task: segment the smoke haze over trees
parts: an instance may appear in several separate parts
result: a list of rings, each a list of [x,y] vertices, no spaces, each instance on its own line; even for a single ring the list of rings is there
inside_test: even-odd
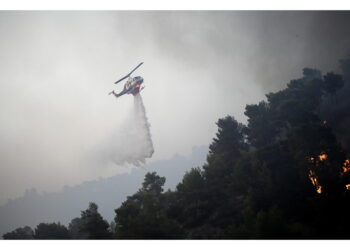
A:
[[[86,208],[90,201],[94,201],[99,206],[99,210],[102,216],[109,221],[113,220],[115,215],[114,209],[120,206],[127,196],[137,191],[142,181],[145,174],[145,170],[155,172],[166,177],[165,189],[174,189],[183,176],[185,172],[196,166],[201,166],[205,161],[208,150],[206,145],[201,147],[193,147],[192,154],[187,157],[178,155],[175,155],[169,159],[146,164],[141,168],[134,168],[130,173],[120,174],[107,178],[101,178],[97,180],[85,182],[76,186],[66,186],[61,192],[50,192],[42,194],[33,189],[27,190],[24,196],[16,199],[11,200],[6,204],[0,207],[0,235],[1,235],[23,225],[27,225],[34,229],[40,222],[45,222],[58,221],[67,226],[72,219],[78,216],[80,211]]]
[[[65,186],[72,186],[130,171],[130,166],[105,165],[106,159],[112,158],[109,149],[105,150],[104,146],[123,141],[112,133],[121,128],[133,106],[133,98],[108,98],[107,93],[113,89],[117,91],[123,86],[112,84],[142,60],[146,63],[137,71],[145,80],[146,88],[141,94],[147,110],[155,151],[149,162],[169,159],[175,154],[190,156],[193,145],[209,145],[216,130],[215,121],[228,114],[233,115],[238,122],[246,123],[245,104],[252,104],[264,99],[265,93],[281,90],[289,80],[298,78],[304,66],[319,69],[322,73],[332,70],[339,74],[338,60],[349,53],[350,35],[350,13],[333,11],[78,11],[0,11],[0,31],[3,35],[0,41],[0,92],[4,94],[0,100],[0,156],[2,163],[0,170],[0,205],[23,195],[25,189],[35,188],[39,194],[46,192],[57,192]],[[94,160],[92,152],[101,152]],[[107,138],[117,138],[112,143]],[[172,133],[168,131],[181,131],[181,133]],[[80,209],[88,204],[83,203]]]
[[[117,208],[114,222],[110,227],[98,214],[96,204],[91,205],[87,211],[93,211],[94,223],[102,226],[93,228],[102,230],[104,236],[119,239],[171,239],[175,238],[204,239],[350,239],[350,234],[348,212],[350,208],[350,164],[347,140],[342,139],[348,136],[349,130],[337,123],[347,123],[349,119],[348,107],[349,85],[349,58],[341,61],[342,69],[341,74],[331,72],[323,73],[316,69],[304,68],[302,77],[289,82],[284,89],[266,95],[267,99],[256,104],[248,104],[245,111],[248,121],[246,125],[239,122],[232,116],[225,116],[217,121],[218,130],[210,145],[206,163],[201,167],[193,168],[185,174],[174,190],[163,190],[166,179],[154,172],[146,174],[140,189],[136,193],[132,194]],[[30,228],[24,227],[8,233],[3,237],[16,237],[30,234]],[[70,224],[85,224],[76,219]],[[81,219],[85,218],[82,211]]]

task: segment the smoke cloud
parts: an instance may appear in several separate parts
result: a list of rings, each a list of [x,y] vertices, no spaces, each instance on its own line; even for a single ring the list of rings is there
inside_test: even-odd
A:
[[[138,94],[134,96],[134,105],[128,113],[124,121],[102,144],[104,144],[97,153],[97,159],[101,162],[107,165],[111,163],[111,162],[117,165],[131,164],[135,166],[141,166],[145,164],[146,158],[150,158],[154,152],[150,129],[150,124],[147,119],[146,112],[141,95]]]
[[[26,189],[35,188],[39,192],[58,191],[66,185],[73,185],[130,171],[127,167],[136,155],[146,155],[147,151],[137,150],[146,141],[139,135],[131,137],[135,104],[130,96],[116,100],[106,96],[115,81],[141,61],[146,62],[138,72],[145,80],[150,88],[141,94],[147,108],[147,115],[152,125],[152,141],[156,150],[149,162],[168,159],[174,154],[189,155],[194,145],[209,145],[217,130],[215,122],[226,115],[233,115],[239,122],[245,122],[244,109],[246,104],[256,103],[265,98],[265,93],[283,89],[290,80],[299,78],[304,67],[316,68],[325,73],[338,67],[338,60],[349,54],[350,34],[348,27],[350,12],[336,12],[284,11],[278,12],[238,11],[25,11],[0,11],[0,31],[2,35],[0,42],[0,139],[0,204],[5,203],[8,198],[20,197]],[[125,166],[116,166],[116,162],[126,162]]]

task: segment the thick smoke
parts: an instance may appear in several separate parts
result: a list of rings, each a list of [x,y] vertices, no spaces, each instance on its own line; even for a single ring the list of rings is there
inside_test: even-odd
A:
[[[119,129],[115,130],[105,143],[102,150],[104,152],[99,152],[99,157],[103,157],[102,161],[106,163],[112,162],[117,165],[131,164],[135,166],[140,166],[145,163],[146,158],[150,158],[153,154],[154,150],[150,130],[150,124],[147,118],[145,109],[141,95],[137,94],[134,98],[134,104],[125,121],[120,127]]]

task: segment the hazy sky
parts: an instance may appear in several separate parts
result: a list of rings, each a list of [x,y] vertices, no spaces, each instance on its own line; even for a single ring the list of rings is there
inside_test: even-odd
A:
[[[194,11],[180,12],[135,12],[32,12],[1,11],[0,16],[0,94],[0,205],[10,198],[19,196],[28,188],[35,188],[39,191],[54,191],[63,187],[127,171],[131,166],[104,165],[93,159],[95,154],[105,147],[106,140],[122,125],[133,105],[133,96],[125,96],[117,100],[106,94],[113,89],[120,91],[123,85],[114,85],[113,82],[127,73],[140,62],[145,62],[134,74],[144,76],[146,87],[142,95],[151,129],[155,152],[151,161],[169,158],[176,153],[188,155],[194,145],[208,145],[215,135],[217,119],[227,115],[232,115],[241,122],[245,122],[244,106],[262,100],[267,92],[283,88],[291,79],[300,77],[303,67],[314,67],[324,71],[337,70],[337,61],[349,54],[350,34],[348,27],[350,16],[348,12],[236,12],[229,11],[213,12]]]

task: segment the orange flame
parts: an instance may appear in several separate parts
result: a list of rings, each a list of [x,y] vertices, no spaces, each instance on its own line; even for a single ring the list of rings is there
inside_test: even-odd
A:
[[[341,174],[342,176],[345,172],[346,173],[350,171],[350,160],[348,159],[346,159],[342,166],[343,172]],[[346,186],[345,184],[346,190],[350,190],[350,184],[346,184]]]
[[[307,160],[312,163],[315,163],[317,166],[318,161],[325,161],[328,157],[329,156],[325,153],[322,153],[316,157],[308,157]]]
[[[322,187],[319,183],[316,175],[314,171],[312,170],[310,170],[308,175],[310,180],[315,187],[316,188],[316,192],[320,194],[322,193]],[[327,154],[323,152],[315,158],[316,157],[308,157],[307,160],[312,163],[315,164],[316,168],[319,165],[318,162],[323,161],[325,161],[328,157],[328,155]],[[339,173],[342,175],[345,173],[350,172],[350,160],[348,159],[346,159],[342,166],[343,172]],[[348,185],[345,185],[347,190],[350,190],[350,184],[346,184]]]
[[[315,187],[316,188],[316,192],[319,194],[323,193],[322,192],[322,187],[319,183],[316,175],[314,171],[310,170],[309,172],[309,176],[308,174],[310,180]]]
[[[328,155],[324,153],[323,153],[318,156],[320,161],[323,161],[327,159],[328,157]]]
[[[345,173],[349,171],[350,171],[350,160],[348,159],[347,158],[343,164],[342,169],[343,167],[343,173]]]

